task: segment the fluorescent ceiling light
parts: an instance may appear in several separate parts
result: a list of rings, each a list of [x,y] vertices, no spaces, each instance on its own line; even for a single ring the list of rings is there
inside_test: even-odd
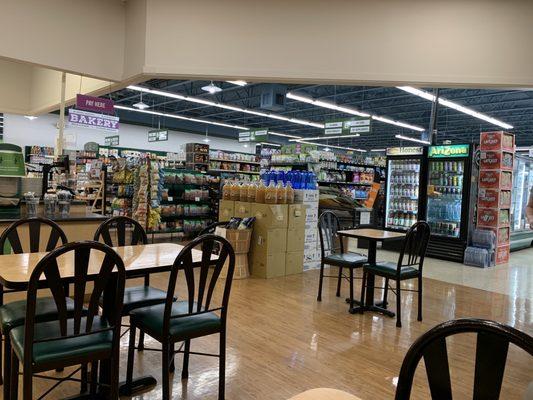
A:
[[[397,135],[394,136],[398,139],[406,140],[428,145],[431,143],[428,141],[426,141],[419,139],[406,136],[397,134]]]
[[[532,149],[533,149],[533,146],[529,147],[516,147],[515,150],[518,151],[523,152],[527,152]]]
[[[387,150],[383,148],[384,149],[372,149],[369,151],[374,152],[384,152]]]
[[[438,103],[444,106],[485,121],[505,129],[513,129],[513,126],[504,122],[488,116],[484,114],[449,100],[439,97]],[[404,91],[409,93],[423,98],[430,101],[435,102],[436,97],[432,94],[423,90],[416,88],[408,86],[398,86],[397,88]]]
[[[351,134],[347,135],[323,136],[312,137],[308,137],[302,138],[307,141],[318,140],[338,139],[343,138],[349,138],[358,137],[361,135],[359,134]],[[298,139],[291,139],[288,141],[298,141]]]
[[[367,151],[366,150],[355,148],[341,146],[327,145],[318,143],[310,142],[303,140],[299,140],[296,142],[314,145],[321,147],[326,147],[339,149],[346,150],[355,151],[364,153]]]
[[[214,84],[212,80],[211,83],[208,85],[202,87],[201,89],[211,94],[214,94],[218,92],[222,91],[222,89]]]
[[[325,146],[324,151],[328,152],[332,150],[328,147],[326,147]]]
[[[226,81],[226,82],[239,86],[246,86],[248,83],[246,81],[242,80],[236,80],[232,81]]]
[[[266,142],[259,142],[261,143],[256,143],[256,147],[258,145],[266,145],[278,147],[281,147],[281,145],[276,143]]]
[[[301,125],[310,126],[317,128],[324,129],[324,124],[300,119],[286,117],[278,114],[263,112],[226,104],[224,104],[200,98],[188,96],[157,90],[150,89],[133,85],[128,87],[128,89],[159,96],[172,98],[190,102],[202,104],[210,106],[244,113],[274,119],[285,121]]]
[[[340,106],[333,103],[327,102],[320,100],[316,100],[310,97],[298,95],[290,92],[286,94],[287,98],[295,100],[314,105],[320,107],[334,110],[348,114],[364,117],[372,117],[372,119],[389,124],[421,132],[425,130],[424,128],[418,126],[405,123],[400,121],[396,121],[391,119],[370,114],[362,112],[350,107]]]
[[[24,117],[30,120],[34,120],[38,118],[37,116],[27,115],[24,116]]]
[[[208,143],[210,142],[210,139],[208,137],[204,137],[206,138],[202,139],[203,142]]]
[[[268,134],[271,135],[283,137],[286,137],[296,139],[301,139],[302,137],[294,135],[289,134],[281,133],[270,131],[268,131]]]

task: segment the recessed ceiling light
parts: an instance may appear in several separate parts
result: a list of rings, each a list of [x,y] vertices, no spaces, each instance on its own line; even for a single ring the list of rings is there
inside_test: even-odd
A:
[[[202,87],[201,89],[211,94],[214,94],[218,92],[222,91],[222,89],[214,84],[212,80],[211,83],[208,85]]]
[[[202,139],[203,142],[208,143],[210,142],[210,139],[208,137],[204,137],[206,138]]]
[[[27,115],[24,116],[24,117],[30,120],[34,120],[38,118],[37,116]]]
[[[384,148],[382,149],[372,149],[369,151],[374,152],[384,152],[387,150]]]

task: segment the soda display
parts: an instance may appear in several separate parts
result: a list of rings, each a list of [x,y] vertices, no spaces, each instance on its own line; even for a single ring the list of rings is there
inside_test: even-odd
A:
[[[454,161],[442,161],[432,160],[429,164],[429,175],[427,220],[430,226],[432,234],[443,236],[460,238],[464,171],[464,161],[460,160]]]
[[[388,191],[385,227],[400,230],[408,230],[418,219],[418,213],[420,174],[420,161],[416,159],[408,159],[404,160],[389,160],[387,181]]]

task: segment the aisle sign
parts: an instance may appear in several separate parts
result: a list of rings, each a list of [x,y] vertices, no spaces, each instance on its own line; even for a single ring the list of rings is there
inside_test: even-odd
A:
[[[428,152],[428,158],[438,158],[461,157],[467,157],[469,154],[469,144],[460,144],[458,145],[448,145],[434,146],[430,146]]]
[[[350,118],[326,121],[324,125],[325,128],[324,133],[326,135],[344,135],[360,133],[366,133],[370,132],[371,126],[371,117],[359,117],[355,116]]]
[[[256,142],[267,141],[268,133],[268,129],[262,128],[260,129],[256,129],[240,132],[239,131],[239,136],[238,141],[241,142]]]
[[[110,99],[89,96],[81,94],[77,94],[76,99],[76,108],[83,110],[96,112],[99,113],[114,114],[114,102]]]
[[[165,141],[169,140],[168,139],[168,130],[162,130],[158,129],[156,130],[152,130],[148,131],[148,142]]]
[[[387,148],[386,151],[386,155],[389,156],[416,155],[422,155],[423,153],[423,147],[419,146],[415,146],[413,147],[399,147]]]
[[[94,129],[104,130],[110,132],[117,133],[119,128],[119,117],[108,115],[101,114],[74,109],[70,109],[68,119],[69,125],[83,127],[87,128]]]
[[[106,136],[104,142],[106,146],[118,146],[119,144],[119,135],[115,135],[111,136]]]

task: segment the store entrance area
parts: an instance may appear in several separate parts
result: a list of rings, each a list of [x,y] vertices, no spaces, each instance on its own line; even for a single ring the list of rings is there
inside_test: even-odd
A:
[[[476,383],[489,385],[504,399],[522,399],[532,382],[533,220],[533,91],[521,89],[351,85],[284,80],[188,79],[146,79],[93,96],[80,93],[51,112],[37,115],[0,114],[0,233],[0,276],[0,289],[8,290],[0,307],[0,324],[3,340],[3,399],[51,390],[55,379],[70,378],[52,392],[55,399],[76,395],[152,399],[288,399],[310,389],[334,388],[347,393],[335,399],[404,399],[410,389],[412,399],[452,397],[434,392],[429,375],[449,367],[455,398],[469,398]],[[49,362],[24,359],[46,341],[64,341],[68,335],[84,337],[96,350],[88,354],[69,344]],[[39,267],[54,296],[47,300],[35,300],[31,293],[38,290]],[[26,308],[26,298],[31,310],[11,324],[11,300]],[[34,347],[24,347],[20,334],[35,327],[52,336],[26,336]],[[95,333],[81,306],[91,311],[103,330]],[[40,315],[40,308],[60,301],[57,310]],[[73,329],[50,327],[58,321],[71,321]],[[417,357],[425,358],[415,371],[406,366]],[[304,393],[295,399],[313,400]],[[19,366],[25,377],[17,381]]]

